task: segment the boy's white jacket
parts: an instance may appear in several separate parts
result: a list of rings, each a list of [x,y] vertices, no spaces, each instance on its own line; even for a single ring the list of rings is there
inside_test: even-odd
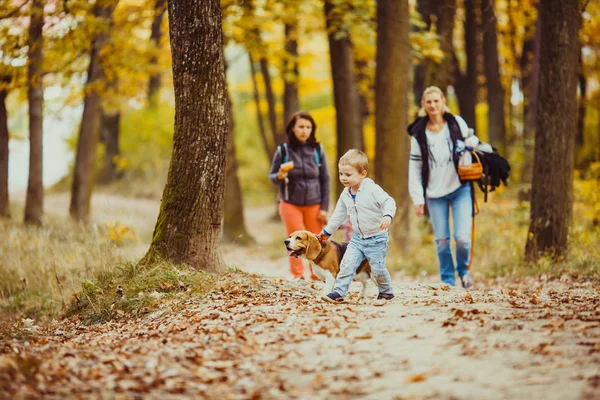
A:
[[[363,238],[371,237],[386,232],[380,229],[381,220],[384,215],[389,215],[393,218],[396,211],[396,204],[393,198],[389,195],[378,185],[371,178],[365,178],[362,182],[354,200],[350,193],[350,188],[345,188],[341,194],[332,216],[324,229],[326,233],[333,234],[349,215],[353,230]]]

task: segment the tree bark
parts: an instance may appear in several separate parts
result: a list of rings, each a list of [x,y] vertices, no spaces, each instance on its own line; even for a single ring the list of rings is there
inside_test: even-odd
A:
[[[229,127],[229,105],[227,100],[223,48],[222,21],[219,0],[181,0],[169,2],[169,18],[175,100],[175,124],[173,154],[150,249],[141,264],[158,262],[164,260],[208,271],[221,272],[226,270],[220,247],[220,242],[224,212],[224,192],[227,144]],[[188,60],[203,60],[195,64]]]
[[[28,44],[28,89],[29,111],[29,140],[30,144],[29,173],[24,220],[26,224],[41,225],[43,216],[43,104],[43,35],[44,15],[43,10],[44,0],[34,0],[32,5]]]
[[[90,203],[95,177],[95,154],[100,124],[101,102],[101,95],[95,86],[103,82],[105,76],[100,52],[108,41],[113,21],[113,12],[118,1],[114,0],[95,4],[93,13],[104,25],[102,29],[93,40],[87,79],[82,120],[80,127],[74,169],[70,207],[69,211],[72,218],[77,221],[87,222],[90,214]]]
[[[419,63],[414,66],[413,71],[413,87],[414,103],[420,108],[422,94],[426,87],[426,85],[429,86],[429,82],[426,82],[427,75],[427,71],[431,63],[430,59],[422,58]],[[417,0],[416,6],[418,11],[421,16],[425,26],[424,30],[429,31],[431,26],[432,0]]]
[[[150,38],[153,47],[153,51],[149,61],[151,71],[148,84],[148,101],[151,106],[155,107],[158,101],[158,93],[160,89],[160,83],[161,75],[158,68],[158,58],[156,54],[160,51],[160,42],[162,34],[161,27],[167,5],[167,0],[156,0],[154,8],[154,16],[151,27],[151,34]]]
[[[567,251],[568,235],[572,220],[573,204],[574,145],[577,114],[578,35],[581,19],[578,0],[545,0],[540,4],[541,26],[540,71],[538,114],[536,129],[536,141],[533,174],[530,225],[525,254],[527,261],[531,262],[546,254],[556,258],[564,256]]]
[[[251,76],[253,87],[253,92],[256,109],[257,117],[257,121],[261,138],[266,155],[269,160],[270,160],[275,150],[275,145],[273,141],[269,141],[266,132],[263,119],[262,113],[260,107],[260,94],[258,84],[256,77],[256,70],[254,62],[253,57],[249,49],[248,48],[248,53],[251,72]]]
[[[10,216],[8,181],[9,163],[8,164],[9,148],[9,141],[8,118],[6,106],[6,98],[8,94],[8,89],[2,88],[0,91],[0,217],[9,218]],[[11,79],[4,77],[0,77],[0,83],[8,84]]]
[[[334,102],[336,110],[337,160],[348,150],[353,148],[360,149],[363,145],[362,119],[360,115],[360,104],[354,71],[354,64],[351,45],[348,32],[341,27],[341,14],[330,0],[325,0],[325,15],[330,51],[330,60],[333,82]],[[337,186],[337,194],[343,190],[343,186],[338,181]]]
[[[529,95],[525,97],[526,101],[526,111],[524,117],[524,132],[523,137],[524,159],[521,174],[521,183],[531,183],[533,171],[533,156],[536,133],[538,102],[539,90],[541,29],[542,20],[539,11],[535,27],[535,34],[533,39],[532,48],[533,53],[531,69],[528,80]]]
[[[578,68],[578,78],[579,96],[577,120],[577,126],[576,145],[575,147],[576,151],[580,149],[584,146],[585,138],[585,124],[587,100],[587,81],[584,70],[582,48],[580,44]]]
[[[466,60],[466,74],[462,75],[455,56],[455,89],[457,96],[461,115],[470,127],[476,128],[476,124],[475,107],[477,103],[477,94],[478,90],[477,76],[478,72],[477,65],[477,37],[478,29],[476,17],[476,0],[465,0],[464,5],[466,18],[464,28]]]
[[[269,65],[266,56],[261,56],[259,59],[259,66],[265,87],[265,95],[267,100],[268,110],[268,118],[274,143],[278,144],[285,142],[285,135],[278,132],[276,108],[276,102],[274,92],[272,86],[269,69]]]
[[[354,65],[355,75],[360,107],[359,112],[361,119],[361,126],[363,126],[370,116],[371,112],[369,104],[369,93],[374,90],[374,86],[371,82],[371,79],[368,73],[369,66],[367,60],[363,59],[354,59]],[[364,151],[364,136],[360,149]],[[362,86],[366,84],[368,88],[363,90]]]
[[[498,49],[497,26],[497,20],[494,9],[495,5],[495,0],[482,0],[483,41],[484,59],[484,68],[486,77],[488,110],[488,137],[490,144],[499,149],[500,153],[506,154],[506,131],[504,107],[505,105],[505,93],[501,81]]]
[[[393,243],[406,249],[408,244],[409,221],[408,170],[408,162],[398,162],[409,158],[409,141],[405,131],[407,124],[410,59],[405,55],[410,53],[409,28],[409,9],[408,0],[377,0],[377,22],[376,89],[376,100],[375,117],[376,139],[375,179],[396,201],[397,211],[393,220],[392,237]]]
[[[429,77],[425,81],[437,86],[446,93],[448,86],[452,83],[453,59],[452,61],[453,47],[452,40],[456,10],[456,0],[440,0],[435,2],[433,9],[436,19],[437,32],[439,36],[440,48],[444,54],[444,58],[440,64],[436,64],[430,63]]]
[[[299,75],[298,59],[297,26],[298,22],[295,17],[294,20],[285,24],[285,55],[283,72],[284,82],[284,113],[283,124],[284,128],[295,112],[299,111],[300,106],[299,101],[298,87]]]
[[[247,245],[254,242],[253,238],[249,234],[246,228],[245,221],[242,192],[238,175],[238,166],[235,148],[234,122],[231,98],[227,91],[227,99],[229,103],[229,133],[227,141],[226,180],[225,184],[224,201],[223,239],[229,242],[234,242],[240,244]]]
[[[257,53],[260,72],[263,78],[263,82],[265,87],[265,96],[267,100],[268,110],[268,120],[271,131],[272,142],[274,143],[273,148],[286,140],[286,135],[283,130],[279,131],[277,124],[276,101],[272,86],[268,60],[265,51],[265,47],[262,41],[261,34],[258,26],[254,25],[248,31],[248,35],[246,39],[246,45],[249,53],[253,56]],[[254,18],[255,7],[254,0],[240,0],[239,3],[243,10],[243,13],[246,18]]]
[[[121,114],[117,109],[111,112],[102,112],[101,121],[100,137],[105,146],[104,163],[102,174],[102,183],[107,184],[118,178],[116,167],[115,158],[120,155],[120,148],[119,144],[120,132],[120,120]]]

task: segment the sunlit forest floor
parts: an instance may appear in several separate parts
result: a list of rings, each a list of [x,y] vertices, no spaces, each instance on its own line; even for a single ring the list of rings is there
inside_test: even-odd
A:
[[[231,271],[218,277],[167,264],[148,271],[136,269],[135,262],[147,249],[158,210],[158,200],[140,200],[105,194],[93,195],[93,227],[75,226],[66,219],[69,195],[57,193],[45,197],[48,221],[44,229],[24,228],[19,222],[0,222],[0,257],[4,276],[0,288],[3,315],[0,351],[0,397],[99,398],[330,398],[461,399],[502,398],[598,398],[600,391],[600,290],[598,282],[598,235],[584,203],[576,205],[573,249],[570,260],[555,264],[544,260],[533,267],[522,265],[522,254],[528,222],[527,206],[517,202],[515,194],[498,193],[484,205],[478,217],[473,291],[438,284],[435,250],[424,222],[413,221],[408,254],[394,248],[389,258],[397,299],[386,307],[373,307],[376,287],[369,285],[368,299],[359,305],[353,304],[358,288],[354,287],[348,304],[330,305],[317,300],[322,283],[290,281],[283,245],[284,229],[275,215],[275,204],[246,209],[247,227],[257,243],[246,248],[230,242],[222,247]]]

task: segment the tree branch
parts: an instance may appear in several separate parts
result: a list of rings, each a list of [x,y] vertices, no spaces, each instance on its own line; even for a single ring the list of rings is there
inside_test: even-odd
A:
[[[583,0],[582,5],[581,3],[580,11],[581,13],[585,12],[585,8],[586,9],[588,4],[589,4],[591,0]]]
[[[28,4],[30,0],[25,0],[24,3],[19,6],[13,10],[9,11],[6,15],[0,16],[0,20],[7,19],[12,17],[20,11],[24,6]]]

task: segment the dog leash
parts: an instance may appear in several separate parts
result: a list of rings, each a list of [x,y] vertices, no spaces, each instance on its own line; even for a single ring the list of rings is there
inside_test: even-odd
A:
[[[471,192],[473,204],[472,205],[472,227],[471,238],[470,259],[469,264],[466,268],[470,271],[473,260],[474,253],[475,233],[475,217],[480,211],[476,198],[475,193],[473,182],[470,183],[471,188]]]

